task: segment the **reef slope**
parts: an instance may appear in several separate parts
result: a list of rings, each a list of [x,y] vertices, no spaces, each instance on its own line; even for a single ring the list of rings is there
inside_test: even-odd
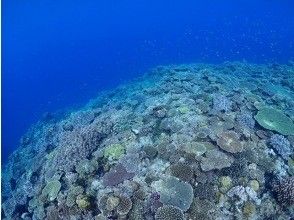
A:
[[[80,110],[64,113],[61,117],[50,113],[36,124],[22,137],[20,145],[4,167],[2,175],[2,219],[128,219],[134,220],[147,219],[167,220],[194,219],[288,219],[293,216],[294,192],[294,158],[293,154],[294,132],[294,63],[283,65],[274,64],[262,65],[234,62],[228,62],[219,65],[199,64],[191,64],[156,67],[137,80],[101,94]]]

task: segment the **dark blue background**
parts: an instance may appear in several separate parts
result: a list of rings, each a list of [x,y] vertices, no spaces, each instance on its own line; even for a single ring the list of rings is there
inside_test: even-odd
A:
[[[252,62],[266,62],[270,61],[287,62],[294,54],[293,48],[294,38],[294,13],[293,1],[239,0],[209,0],[204,1],[140,0],[93,0],[89,1],[85,0],[2,0],[2,7],[2,150],[4,159],[16,148],[20,137],[32,123],[39,119],[43,112],[52,111],[74,105],[85,103],[102,89],[114,87],[123,81],[133,78],[141,74],[150,67],[161,64],[204,61],[209,62],[220,62],[230,60],[246,60]]]

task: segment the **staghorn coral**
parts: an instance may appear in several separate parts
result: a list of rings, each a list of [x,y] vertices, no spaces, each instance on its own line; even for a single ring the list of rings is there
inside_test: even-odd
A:
[[[50,173],[56,172],[56,170],[72,171],[77,164],[81,161],[88,158],[94,151],[99,145],[101,140],[106,136],[95,128],[91,126],[78,130],[77,129],[70,132],[64,132],[60,134],[60,137],[58,150],[53,157],[51,161],[49,159],[46,172],[50,175]]]

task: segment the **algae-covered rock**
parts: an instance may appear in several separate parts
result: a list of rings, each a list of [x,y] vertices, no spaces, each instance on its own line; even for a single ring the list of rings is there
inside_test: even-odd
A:
[[[249,181],[249,185],[254,191],[258,191],[260,187],[260,185],[258,181],[256,180],[251,180]]]
[[[61,188],[61,183],[57,180],[53,180],[49,182],[48,182],[46,186],[43,188],[42,192],[42,196],[43,198],[47,198],[50,202],[51,201],[55,200]]]
[[[246,218],[250,218],[251,216],[251,219],[254,214],[255,216],[256,211],[256,207],[254,203],[250,202],[246,202],[243,208],[243,212],[244,216],[248,217]]]
[[[77,204],[80,209],[86,209],[90,208],[91,205],[89,197],[85,195],[78,195],[76,201]]]
[[[220,191],[225,192],[227,192],[230,188],[231,186],[232,188],[232,179],[228,176],[222,176],[222,178],[221,176],[219,180],[220,184]]]
[[[111,159],[118,160],[125,152],[125,147],[123,145],[119,144],[113,144],[108,146],[107,146],[104,151],[104,156],[109,159]]]
[[[188,210],[193,200],[193,189],[191,185],[189,183],[183,182],[178,179],[174,177],[167,177],[166,179],[160,180],[153,183],[153,188],[154,186],[155,190],[160,192],[160,200],[163,204],[167,205],[171,205],[179,208],[184,211]]]
[[[270,130],[275,131],[281,134],[286,135],[293,135],[294,133],[294,124],[292,120],[290,118],[280,111],[273,108],[265,107],[267,108],[264,108],[260,109],[255,117],[256,121],[263,127]]]

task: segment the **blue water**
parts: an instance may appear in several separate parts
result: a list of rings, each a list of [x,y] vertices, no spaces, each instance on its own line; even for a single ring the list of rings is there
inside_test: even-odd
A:
[[[245,60],[256,63],[267,62],[275,62],[284,63],[294,57],[294,2],[290,0],[276,1],[272,0],[222,1],[216,0],[206,1],[138,0],[134,1],[120,0],[73,1],[65,0],[33,0],[29,1],[17,0],[3,0],[2,9],[2,93],[2,159],[6,160],[8,155],[16,148],[20,137],[28,129],[31,124],[39,119],[43,113],[83,104],[104,89],[112,88],[125,81],[141,75],[151,67],[162,64],[196,62],[206,62],[210,63],[237,60]]]

